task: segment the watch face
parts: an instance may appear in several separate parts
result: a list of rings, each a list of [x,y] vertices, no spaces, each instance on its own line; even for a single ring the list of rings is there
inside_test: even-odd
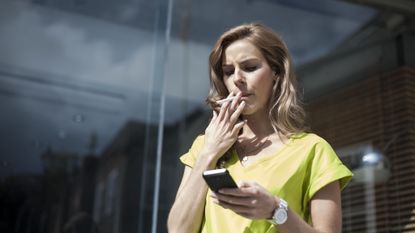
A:
[[[275,219],[277,224],[281,224],[285,223],[285,222],[287,219],[287,211],[284,209],[278,209],[275,214]]]

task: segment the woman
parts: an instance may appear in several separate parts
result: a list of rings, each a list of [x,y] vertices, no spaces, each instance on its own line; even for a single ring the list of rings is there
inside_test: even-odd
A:
[[[245,24],[232,29],[224,33],[219,39],[211,52],[209,61],[211,85],[208,101],[213,110],[213,116],[203,136],[197,137],[188,153],[182,156],[181,160],[186,166],[176,198],[169,215],[168,228],[170,233],[210,232],[215,233],[262,233],[277,232],[286,233],[319,232],[330,233],[341,232],[341,190],[351,178],[352,174],[340,161],[328,143],[315,134],[305,133],[304,121],[305,115],[301,106],[288,50],[284,43],[275,32],[260,24]],[[214,193],[209,190],[202,177],[203,171],[217,168],[224,166],[238,183],[238,189],[223,188]],[[220,105],[217,101],[226,97],[233,97],[233,100]]]

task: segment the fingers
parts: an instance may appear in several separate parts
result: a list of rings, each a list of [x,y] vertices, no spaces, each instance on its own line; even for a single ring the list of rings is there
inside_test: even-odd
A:
[[[223,188],[218,190],[217,195],[222,195],[238,197],[244,197],[249,196],[248,194],[244,192],[241,188]]]
[[[238,187],[242,189],[244,188],[257,187],[259,186],[258,183],[257,183],[254,181],[242,181],[238,183]]]
[[[225,119],[226,114],[228,110],[228,108],[230,104],[230,102],[226,102],[222,104],[218,115],[218,119],[221,120]]]
[[[215,111],[213,111],[213,114],[212,121],[216,119],[218,115],[219,114]]]
[[[232,115],[230,119],[230,123],[235,125],[234,128],[234,135],[237,134],[246,122],[247,121],[241,121],[235,124],[236,123],[239,118],[245,106],[245,102],[243,101],[242,101],[236,110]]]
[[[218,202],[229,203],[227,204],[238,205],[246,205],[247,202],[248,204],[250,197],[240,196],[224,195],[220,193],[216,192],[211,194],[211,197]]]
[[[214,198],[214,203],[215,203],[221,206],[226,209],[229,209],[242,216],[249,218],[252,216],[249,214],[252,210],[253,209],[249,206],[243,205],[238,205],[234,203],[230,203],[223,201],[215,199]]]
[[[246,104],[245,101],[241,101],[243,102],[240,102],[238,106],[234,112],[232,114],[230,118],[231,122],[233,123],[237,121],[242,112],[245,107]]]
[[[238,184],[238,188],[233,189],[229,188],[220,189],[219,192],[211,194],[214,202],[215,203],[240,215],[252,219],[260,219],[269,218],[272,211],[275,207],[275,197],[261,186],[255,182],[242,182]]]
[[[239,92],[234,96],[236,97],[232,102],[230,107],[231,111],[235,111],[238,106],[239,103],[242,95],[241,92]]]
[[[232,101],[228,101],[224,103],[223,103],[220,108],[220,110],[218,116],[219,119],[222,120],[226,117],[230,116],[226,114],[230,114],[228,112],[229,105],[230,107]],[[234,96],[234,93],[231,92],[226,98],[228,98]]]
[[[238,183],[238,188],[224,188],[220,189],[217,193],[217,195],[222,195],[236,197],[251,197],[258,194],[261,187],[257,187],[255,182],[242,182]]]
[[[252,214],[258,211],[255,210],[255,206],[259,205],[260,200],[256,197],[237,197],[233,196],[223,195],[219,193],[218,193],[210,195],[213,199],[214,203],[223,207],[224,208],[229,209],[242,216],[250,218],[258,218],[259,216],[256,217]]]
[[[240,131],[246,123],[246,121],[241,121],[237,123],[232,130],[231,134],[235,136],[239,136],[238,135]]]
[[[231,92],[228,96],[227,98],[234,96],[236,96],[236,97],[233,101],[229,101],[222,104],[219,112],[217,118],[220,121],[225,120],[226,122],[228,119],[232,126],[233,125],[235,124],[242,112],[246,105],[245,101],[240,101],[241,97],[241,93],[240,92],[235,95],[235,94]]]
[[[206,143],[211,146],[216,145],[221,145],[217,148],[221,150],[227,149],[234,144],[237,138],[238,134],[246,122],[237,122],[238,118],[240,115],[245,105],[245,102],[240,102],[241,94],[239,93],[235,95],[232,91],[227,98],[231,97],[236,96],[232,101],[226,101],[222,103],[219,111],[213,111],[213,116],[209,124],[205,130],[205,134],[206,138],[210,138]]]

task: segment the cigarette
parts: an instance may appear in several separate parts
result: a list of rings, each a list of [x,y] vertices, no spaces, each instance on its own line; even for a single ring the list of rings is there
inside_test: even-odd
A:
[[[222,104],[233,100],[237,97],[235,96],[231,96],[233,97],[230,97],[216,101],[217,104]]]

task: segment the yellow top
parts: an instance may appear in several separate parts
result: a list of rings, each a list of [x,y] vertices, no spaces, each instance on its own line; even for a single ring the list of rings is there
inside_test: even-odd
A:
[[[340,181],[341,189],[343,189],[351,178],[352,174],[348,168],[344,166],[330,145],[322,138],[314,134],[302,133],[293,137],[281,148],[272,155],[264,157],[253,162],[247,166],[242,166],[235,151],[233,151],[229,160],[225,165],[236,182],[241,181],[254,181],[261,185],[274,195],[282,198],[287,201],[289,208],[299,214],[306,221],[310,222],[310,216],[309,203],[315,193],[328,184],[336,180]],[[213,202],[208,194],[206,198],[204,219],[201,231],[203,233],[223,233],[227,232],[238,233],[273,233],[277,232],[275,226],[265,220],[253,220],[245,218],[236,214],[230,210],[223,208]],[[194,165],[197,156],[204,143],[204,136],[198,136],[195,140],[189,152],[179,158],[186,165],[191,167]]]

